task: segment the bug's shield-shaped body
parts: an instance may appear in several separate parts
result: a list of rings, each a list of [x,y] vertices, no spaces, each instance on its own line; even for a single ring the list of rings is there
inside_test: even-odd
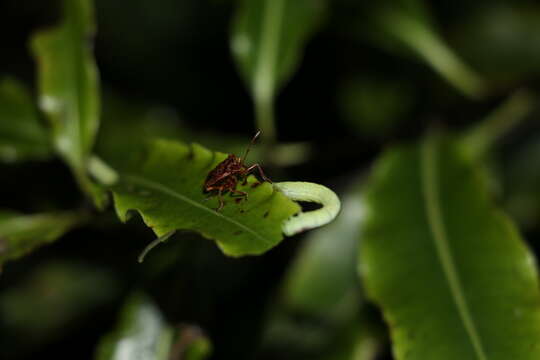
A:
[[[210,191],[212,187],[218,186],[223,183],[226,178],[232,178],[236,179],[235,175],[243,173],[245,166],[241,163],[241,159],[237,157],[233,154],[229,154],[227,158],[218,164],[208,175],[205,182],[204,187],[206,191]]]
[[[217,165],[207,176],[204,186],[204,192],[210,192],[217,191],[217,194],[219,202],[219,207],[215,210],[219,211],[224,207],[224,202],[222,198],[222,194],[229,192],[240,195],[245,199],[247,199],[247,193],[235,189],[236,188],[238,181],[246,176],[246,168],[241,159],[232,154],[230,154],[227,158]]]

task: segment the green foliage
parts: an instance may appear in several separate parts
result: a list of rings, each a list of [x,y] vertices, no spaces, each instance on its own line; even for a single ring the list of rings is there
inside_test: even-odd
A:
[[[120,182],[112,189],[117,213],[122,220],[126,222],[130,210],[138,211],[147,225],[160,237],[179,229],[189,229],[200,233],[207,238],[214,239],[224,253],[234,256],[263,253],[276,245],[283,239],[282,230],[282,223],[300,210],[299,206],[274,189],[268,182],[255,187],[257,180],[251,175],[246,185],[239,184],[238,189],[249,193],[249,200],[238,203],[229,195],[225,196],[226,205],[220,212],[214,211],[218,206],[217,196],[205,202],[209,195],[203,192],[203,186],[209,172],[227,156],[222,153],[214,153],[196,144],[188,145],[178,142],[163,140],[157,140],[150,143],[146,150],[133,155],[131,160],[117,166],[121,175]]]
[[[538,186],[540,182],[540,163],[535,159],[540,159],[540,139],[536,136],[528,142],[520,146],[510,159],[504,170],[506,176],[505,180],[506,206],[510,214],[527,229],[534,228],[540,219],[540,190]]]
[[[373,3],[373,7],[364,12],[370,15],[367,21],[370,26],[363,30],[368,33],[363,35],[368,37],[373,45],[381,47],[397,53],[409,53],[428,65],[465,96],[478,99],[486,95],[487,87],[483,78],[474,70],[468,66],[439,33],[423,0],[383,2]]]
[[[309,38],[319,25],[324,11],[325,3],[321,0],[300,0],[296,1],[276,0],[242,0],[234,22],[231,40],[232,52],[238,64],[240,72],[248,86],[253,92],[262,91],[258,87],[268,88],[269,92],[273,93],[285,84],[300,62],[302,49]]]
[[[511,86],[517,82],[527,80],[530,75],[538,75],[540,71],[540,49],[536,45],[540,40],[540,10],[535,3],[519,2],[502,2],[500,3],[493,3],[488,6],[475,7],[465,14],[459,26],[452,27],[451,38],[456,47],[464,56],[473,65],[486,76],[501,85]]]
[[[325,2],[321,0],[299,0],[295,1],[277,0],[242,0],[234,21],[231,37],[231,45],[232,53],[238,65],[241,74],[254,99],[255,103],[258,126],[262,131],[262,138],[275,139],[273,104],[276,93],[292,75],[301,58],[301,51],[308,39],[320,24],[324,9]]]
[[[292,358],[305,358],[328,359],[372,359],[379,353],[381,342],[380,335],[365,314],[360,314],[359,305],[365,306],[356,269],[358,240],[361,230],[358,223],[363,219],[364,207],[358,186],[359,178],[355,177],[351,182],[356,185],[342,195],[343,203],[342,213],[334,222],[323,228],[317,229],[308,234],[289,268],[284,278],[280,301],[274,310],[264,337],[264,347],[269,349],[282,346],[292,353]]]
[[[391,329],[394,353],[397,359],[506,359],[510,358],[535,359],[539,357],[539,350],[535,345],[540,334],[540,299],[536,269],[532,256],[509,219],[493,207],[487,193],[485,180],[459,143],[433,135],[427,137],[421,144],[395,148],[389,151],[379,160],[366,196],[367,216],[362,243],[361,272],[370,295],[382,308]]]
[[[37,110],[34,106],[28,90],[18,81],[13,78],[5,78],[0,81],[0,162],[5,162],[9,163],[34,159],[45,159],[49,157],[51,152],[51,147],[46,129],[40,122],[38,117]]]
[[[38,65],[39,101],[40,108],[46,115],[52,126],[54,147],[59,154],[69,165],[83,189],[92,197],[98,207],[104,207],[106,200],[104,192],[88,178],[87,169],[99,124],[100,105],[98,72],[92,53],[91,40],[95,31],[92,2],[88,0],[64,0],[64,21],[59,25],[51,29],[42,31],[34,35],[31,46]]]
[[[114,330],[102,338],[96,352],[95,360],[120,360],[125,359],[158,360],[178,359],[193,360],[204,360],[211,354],[212,346],[209,340],[197,327],[187,325],[179,326],[177,330],[167,324],[160,311],[157,307],[145,294],[134,294],[124,304],[117,324]]]
[[[328,317],[333,313],[339,318],[344,311],[346,317],[350,316],[349,310],[352,305],[360,302],[360,291],[356,271],[356,260],[357,244],[360,230],[358,224],[363,215],[363,206],[359,199],[359,191],[351,191],[344,196],[344,203],[342,214],[335,221],[324,228],[315,230],[307,237],[298,255],[290,267],[285,280],[284,299],[287,306],[300,312],[320,316]]]
[[[539,359],[540,299],[537,265],[511,221],[495,207],[489,193],[495,183],[502,202],[533,239],[540,229],[539,156],[536,82],[539,66],[540,6],[531,0],[511,5],[461,1],[451,3],[408,0],[369,2],[338,0],[141,1],[127,5],[99,0],[94,21],[94,0],[61,0],[56,7],[41,2],[8,9],[5,28],[11,32],[2,56],[2,74],[13,72],[24,84],[7,75],[0,80],[0,185],[4,210],[0,210],[0,359],[81,357],[110,326],[112,314],[127,292],[134,293],[123,307],[117,324],[96,349],[96,359],[201,360],[213,355],[217,358],[373,360],[387,354],[392,346],[395,360]],[[242,80],[254,102],[255,129],[262,131],[262,141],[251,150],[248,163],[260,163],[272,179],[296,180],[259,183],[254,176],[238,180],[237,189],[250,195],[246,200],[227,192],[220,212],[217,194],[203,191],[209,173],[229,154],[243,154],[251,136],[246,124],[248,111]],[[363,175],[385,143],[418,137],[432,126],[468,129],[453,138],[431,133],[417,143],[389,148],[376,163],[366,188]],[[34,73],[26,59],[28,29],[58,21],[57,25],[33,34],[29,45],[36,64],[36,84],[27,81]],[[141,266],[134,260],[144,243],[150,243],[140,257],[162,242],[174,240]],[[101,26],[96,50],[107,91],[102,94],[94,53],[96,22]],[[355,185],[340,200],[330,188],[347,183]],[[35,249],[65,236],[65,241],[17,262]],[[300,65],[305,66],[296,82],[287,85]],[[327,18],[323,36],[313,37]],[[211,342],[198,323],[212,330]],[[287,236],[296,237],[270,253]],[[304,181],[311,178],[326,183],[328,187]],[[137,216],[143,221],[119,224]],[[302,58],[310,40],[310,57]],[[234,74],[230,63],[235,62],[240,76]]]
[[[0,268],[7,261],[19,258],[29,253],[36,248],[45,244],[53,242],[65,233],[82,222],[86,219],[86,215],[80,213],[70,212],[47,213],[27,215],[5,210],[0,210]]]
[[[170,359],[170,354],[173,336],[173,331],[171,327],[165,323],[162,315],[153,303],[146,297],[142,295],[133,295],[124,306],[115,330],[103,338],[96,352],[96,360],[114,360],[129,359],[152,360],[165,360]]]

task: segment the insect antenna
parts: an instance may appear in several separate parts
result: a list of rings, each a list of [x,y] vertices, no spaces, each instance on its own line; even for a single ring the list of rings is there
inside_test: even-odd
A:
[[[245,160],[246,159],[251,147],[254,143],[260,134],[261,132],[261,130],[258,130],[256,134],[253,137],[245,152],[245,153],[241,159],[242,164]]]

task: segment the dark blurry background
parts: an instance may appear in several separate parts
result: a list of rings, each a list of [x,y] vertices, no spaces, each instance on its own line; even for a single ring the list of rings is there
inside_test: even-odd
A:
[[[433,124],[461,131],[485,117],[517,89],[538,90],[540,69],[540,5],[535,1],[431,1],[426,4],[440,34],[465,62],[489,81],[489,96],[474,101],[459,93],[424,62],[402,49],[377,43],[366,29],[377,5],[361,1],[334,0],[329,2],[323,26],[308,44],[298,70],[279,95],[277,103],[278,139],[287,142],[310,142],[313,152],[308,160],[280,172],[281,179],[311,181],[329,185],[339,192],[356,173],[367,169],[380,151],[391,143],[415,138]],[[215,359],[293,359],[295,354],[261,349],[261,333],[284,271],[304,237],[290,238],[264,256],[235,259],[224,257],[213,243],[188,233],[177,234],[172,241],[157,248],[143,265],[136,264],[137,253],[154,237],[136,218],[128,226],[119,224],[111,210],[99,216],[93,224],[69,233],[63,239],[5,267],[0,282],[3,306],[13,306],[13,319],[0,319],[0,343],[1,359],[91,358],[98,338],[112,328],[125,295],[142,288],[157,302],[171,323],[193,323],[202,327],[213,341]],[[229,30],[236,2],[224,0],[96,0],[96,15],[98,26],[95,54],[101,75],[105,105],[109,96],[136,107],[155,106],[192,134],[207,133],[250,137],[255,131],[251,99],[238,73],[229,51]],[[0,206],[30,213],[51,209],[87,206],[68,170],[60,160],[0,166]],[[38,29],[56,23],[60,17],[60,2],[49,0],[1,0],[0,5],[0,75],[10,75],[24,81],[35,92],[35,65],[26,45],[31,34]],[[506,205],[507,183],[525,178],[521,195],[527,197],[535,175],[514,176],[509,170],[520,158],[526,168],[540,169],[539,158],[525,151],[540,140],[537,108],[523,123],[501,142],[493,159],[493,170],[501,184],[500,201]],[[537,218],[532,215],[525,227],[528,240],[538,233]],[[60,293],[51,292],[50,281],[62,284]],[[104,114],[103,123],[115,121],[114,116]]]

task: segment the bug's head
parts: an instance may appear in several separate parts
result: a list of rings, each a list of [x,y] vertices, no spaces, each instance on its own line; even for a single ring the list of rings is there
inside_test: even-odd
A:
[[[259,129],[253,137],[245,152],[245,153],[240,159],[241,163],[243,163],[247,157],[248,154],[250,150],[252,145],[254,144],[256,140],[259,136],[261,132]]]

